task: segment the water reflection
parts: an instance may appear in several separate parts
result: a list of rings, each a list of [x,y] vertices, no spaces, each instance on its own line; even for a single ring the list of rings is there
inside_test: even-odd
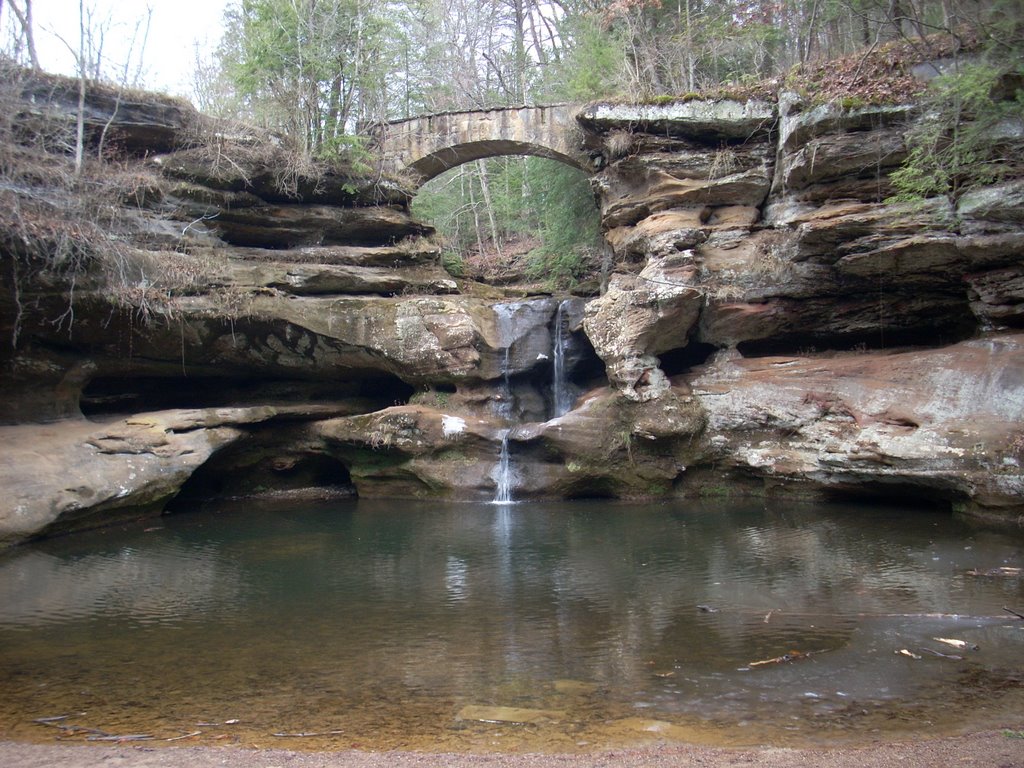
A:
[[[221,559],[214,548],[170,546],[137,548],[127,545],[108,552],[69,557],[27,548],[6,559],[0,569],[0,627],[22,627],[107,615],[125,616],[140,622],[174,622],[214,612],[230,611],[238,595],[241,580],[237,569]]]
[[[608,734],[637,716],[697,724],[722,738],[772,740],[871,730],[910,710],[932,729],[962,720],[966,708],[988,718],[998,698],[1015,707],[1024,648],[1024,629],[1003,617],[1002,605],[1024,605],[1020,578],[971,578],[966,571],[1020,564],[1021,541],[991,533],[978,533],[947,519],[899,510],[790,507],[775,511],[756,505],[665,504],[642,506],[596,504],[446,505],[360,501],[305,508],[235,507],[216,514],[169,516],[160,530],[106,531],[26,547],[0,557],[0,680],[7,701],[0,706],[17,737],[30,737],[33,716],[74,711],[132,726],[128,730],[189,730],[194,722],[243,717],[248,741],[279,731],[329,731],[341,724],[375,746],[464,745],[480,734],[453,717],[464,704],[546,708],[566,713],[563,722],[516,732],[558,746],[620,740]],[[961,637],[982,647],[960,662],[926,654],[936,637]],[[992,689],[997,680],[1002,693],[979,710],[973,690]],[[920,661],[894,653],[901,648],[915,649]],[[795,661],[754,664],[787,655]]]

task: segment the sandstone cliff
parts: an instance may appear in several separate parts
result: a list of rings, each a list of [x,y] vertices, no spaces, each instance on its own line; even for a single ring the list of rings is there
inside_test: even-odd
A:
[[[888,175],[904,159],[903,130],[917,116],[913,105],[857,108],[804,104],[785,94],[776,102],[700,102],[648,107],[591,105],[577,117],[596,169],[593,184],[616,267],[606,293],[586,299],[500,294],[455,281],[443,269],[430,228],[409,217],[407,193],[377,177],[290,166],[270,137],[234,133],[169,100],[94,92],[89,113],[91,149],[116,154],[81,179],[68,180],[64,158],[40,150],[40,136],[59,135],[70,114],[65,82],[10,80],[3,98],[18,103],[4,126],[3,295],[0,300],[5,395],[0,412],[9,446],[0,465],[0,538],[10,541],[229,495],[277,492],[491,499],[504,454],[519,498],[760,493],[923,500],[1014,525],[1024,510],[1024,180],[914,207],[887,204]]]

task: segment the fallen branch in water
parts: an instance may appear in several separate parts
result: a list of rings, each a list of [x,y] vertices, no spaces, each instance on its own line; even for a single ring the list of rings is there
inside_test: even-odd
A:
[[[76,735],[80,733],[85,733],[105,737],[110,736],[110,733],[98,729],[77,725],[65,725],[58,723],[49,723],[68,735]]]
[[[174,737],[163,739],[168,742],[181,740],[195,737],[202,734],[202,730],[199,730],[186,734]]]
[[[32,721],[35,723],[55,727],[67,735],[88,734],[87,741],[117,742],[149,740],[155,738],[149,734],[112,734],[99,729],[73,724],[64,724],[60,721],[66,720],[69,716],[61,716],[38,718]]]
[[[1002,610],[1007,612],[1015,616],[1020,619],[1024,619],[1024,614],[1018,612],[1004,606]]]
[[[963,660],[964,657],[956,654],[947,654],[925,647],[921,647],[920,650],[938,657],[950,660],[959,661]]]
[[[339,735],[345,732],[341,730],[331,730],[333,731],[321,732],[303,732],[291,733],[281,732],[273,733],[272,736],[282,738],[300,738],[324,736]]]
[[[1022,575],[1022,569],[1018,567],[1001,566],[1001,567],[986,570],[976,569],[978,568],[967,570],[965,575],[981,577],[1016,577]]]
[[[777,657],[751,662],[747,666],[752,667],[772,664],[787,663],[792,661],[810,657],[810,656],[826,652],[826,650],[822,650],[805,652],[794,650]]]

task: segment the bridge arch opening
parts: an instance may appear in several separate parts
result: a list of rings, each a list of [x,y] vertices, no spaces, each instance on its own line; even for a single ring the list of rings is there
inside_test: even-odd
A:
[[[578,160],[553,148],[540,144],[500,139],[491,139],[461,143],[441,148],[426,155],[406,166],[407,171],[414,176],[414,184],[416,188],[461,165],[478,160],[499,157],[535,157],[555,161],[586,175],[587,170]]]
[[[600,227],[600,213],[590,177],[575,164],[537,155],[508,154],[467,160],[443,172],[422,186],[412,201],[413,216],[434,226],[441,240],[443,265],[455,277],[479,284],[465,289],[470,294],[494,297],[495,304],[529,304],[528,315],[541,336],[528,335],[539,351],[528,355],[532,367],[505,380],[515,413],[526,421],[541,421],[558,412],[559,392],[575,394],[608,384],[604,365],[581,327],[583,302],[578,298],[600,294],[603,275],[609,265],[607,245]],[[472,403],[494,402],[486,391],[460,387],[458,397]],[[521,338],[513,355],[521,355],[524,342]],[[544,327],[549,335],[547,348],[542,340]],[[495,287],[483,290],[479,283]]]
[[[602,272],[607,266],[607,244],[601,231],[597,199],[588,175],[571,157],[553,157],[551,151],[522,152],[522,145],[504,144],[501,155],[494,153],[494,146],[479,142],[468,146],[468,154],[463,154],[420,187],[412,202],[413,216],[434,226],[441,238],[446,268],[456,277],[501,286],[518,286],[530,290],[597,295],[600,290]]]

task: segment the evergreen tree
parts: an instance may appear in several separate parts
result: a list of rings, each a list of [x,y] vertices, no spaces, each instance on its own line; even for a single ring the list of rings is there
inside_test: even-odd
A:
[[[1024,7],[1022,0],[1006,0],[994,3],[974,19],[976,27],[984,32],[986,42],[979,56],[964,62],[956,61],[951,70],[936,78],[922,101],[923,113],[906,137],[909,154],[902,168],[892,174],[896,200],[913,202],[936,196],[948,196],[955,199],[971,187],[994,183],[1006,176],[1024,171],[1024,162],[1020,157],[1019,122],[1024,110]]]

